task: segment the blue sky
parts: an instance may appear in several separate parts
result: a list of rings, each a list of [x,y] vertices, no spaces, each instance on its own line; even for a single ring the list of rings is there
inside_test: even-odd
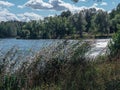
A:
[[[96,2],[93,0],[79,0],[79,2],[77,3],[75,3],[70,0],[0,0],[0,21],[4,21],[5,20],[5,21],[9,20],[10,19],[14,19],[25,20],[29,21],[31,19],[35,19],[42,18],[46,16],[50,16],[52,15],[59,14],[63,11],[68,9],[73,12],[76,12],[83,9],[84,8],[89,8],[93,7],[97,9],[103,9],[107,11],[110,11],[118,5],[119,2],[120,4],[120,0],[102,0],[102,2]],[[8,19],[6,20],[6,16],[7,18]]]

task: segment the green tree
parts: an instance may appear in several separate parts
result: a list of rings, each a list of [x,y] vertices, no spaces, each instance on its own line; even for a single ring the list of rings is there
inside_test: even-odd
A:
[[[110,30],[109,28],[110,26],[110,21],[108,13],[101,10],[99,10],[95,17],[94,21],[96,25],[97,28],[97,32],[101,34],[101,35],[105,34],[109,34]]]
[[[83,37],[83,33],[86,29],[87,22],[86,21],[83,13],[81,12],[77,14],[78,13],[76,13],[73,18],[74,21],[73,22],[76,28],[77,32],[80,36],[81,37]]]
[[[111,32],[117,32],[119,30],[120,22],[120,15],[118,14],[116,14],[114,18],[111,19]]]
[[[67,10],[68,11],[63,11],[60,16],[63,17],[68,17],[72,15],[71,11]]]

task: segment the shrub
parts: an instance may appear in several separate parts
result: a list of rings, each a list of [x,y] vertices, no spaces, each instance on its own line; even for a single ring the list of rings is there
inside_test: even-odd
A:
[[[118,32],[114,34],[111,41],[109,42],[108,47],[108,53],[110,58],[112,58],[119,59],[120,58],[119,53],[120,55],[120,29]],[[111,60],[112,59],[110,59],[110,60]]]

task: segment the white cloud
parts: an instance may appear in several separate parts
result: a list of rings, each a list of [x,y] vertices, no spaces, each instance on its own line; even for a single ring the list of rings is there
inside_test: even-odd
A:
[[[31,7],[31,8],[41,10],[41,9],[48,10],[54,10],[58,11],[69,10],[73,12],[77,12],[84,9],[95,8],[97,9],[95,10],[103,9],[101,8],[96,7],[99,5],[96,3],[95,2],[92,6],[88,7],[82,6],[83,7],[78,7],[69,3],[67,3],[61,0],[49,0],[48,2],[44,2],[41,0],[30,0],[23,5],[19,5],[18,8]],[[17,15],[10,12],[6,9],[2,8],[0,8],[0,22],[3,21],[12,21],[10,20],[14,21],[18,20],[16,21],[28,21],[26,22],[33,20],[37,20],[42,19],[44,18],[40,15],[36,14],[32,12],[26,12],[21,14],[17,14]],[[11,4],[7,2],[6,4],[3,4],[3,0],[2,3],[0,1],[0,5],[8,7],[15,5],[11,3]]]
[[[19,16],[20,21],[24,21],[27,22],[33,20],[38,20],[43,19],[43,17],[39,15],[32,12],[26,12],[22,14],[17,14],[18,18]]]
[[[102,8],[97,7],[98,5],[99,4],[95,3],[93,5],[88,8],[95,8],[96,10],[100,10],[100,9],[104,11],[104,9]]]
[[[17,15],[10,12],[6,9],[2,9],[4,10],[0,10],[0,22],[3,21],[22,21],[27,22],[33,20],[38,20],[43,19],[43,17],[39,15],[32,12],[26,12],[21,14],[17,14]]]
[[[0,7],[9,7],[14,6],[14,4],[6,1],[0,1]]]
[[[23,5],[23,8],[25,6],[30,7],[34,9],[49,9],[53,7],[51,4],[44,2],[41,0],[29,0],[28,2]],[[20,6],[19,5],[19,7],[20,7]]]
[[[18,5],[17,7],[22,9],[23,7],[24,9],[24,5]]]
[[[49,0],[49,3],[53,6],[52,10],[60,11],[65,10],[69,10],[73,11],[79,9],[79,7],[77,7],[73,5],[72,5],[69,3],[67,3],[61,0]]]
[[[108,4],[105,2],[103,2],[99,5],[103,6],[107,6]]]
[[[49,3],[54,6],[53,7],[52,9],[58,11],[69,10],[73,12],[74,11],[79,11],[87,7],[84,6],[80,7],[78,7],[69,3],[67,3],[61,0],[49,0]]]
[[[92,7],[97,7],[99,5],[96,3],[94,3]]]
[[[17,21],[15,20],[19,21],[19,19],[16,15],[12,13],[7,10],[8,7],[14,6],[14,4],[9,2],[0,0],[0,22],[3,21]]]
[[[52,14],[50,14],[46,17],[54,17],[56,15]]]
[[[0,22],[3,21],[15,21],[15,20],[19,21],[19,19],[15,14],[11,13],[6,9],[2,9],[4,10],[0,11]]]
[[[42,1],[44,0],[29,0],[29,1],[24,4],[25,5],[18,6],[19,8],[28,7],[33,8],[31,9],[35,9],[42,10],[40,9],[47,10],[52,10],[61,11],[66,10],[75,11],[79,11],[83,9],[87,9],[92,7],[84,7],[86,6],[78,7],[69,3],[67,3],[62,0],[50,0],[47,2]],[[95,8],[100,9],[96,7],[99,5],[96,3],[93,4],[92,8]],[[79,0],[82,1],[87,1],[85,0]]]
[[[86,0],[80,0],[78,1],[85,2],[86,2]]]
[[[39,9],[50,10],[55,10],[59,11],[64,10],[71,8],[72,8],[72,5],[68,3],[66,3],[61,0],[50,0],[47,2],[42,1],[44,0],[30,0],[23,5],[19,5],[18,8],[19,8],[29,7],[33,9],[37,9],[41,10]]]

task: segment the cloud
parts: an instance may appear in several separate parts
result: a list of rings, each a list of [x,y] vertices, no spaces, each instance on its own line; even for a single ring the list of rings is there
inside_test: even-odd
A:
[[[86,0],[78,0],[81,2],[86,2]]]
[[[91,8],[95,8],[97,10],[101,10],[106,11],[102,8],[97,7],[98,5],[99,4],[95,3],[93,5],[88,8],[88,9]]]
[[[23,7],[24,9],[24,5],[18,5],[17,7],[22,9]]]
[[[43,2],[43,0],[30,0],[23,5],[19,5],[18,8],[20,8],[29,7],[33,9],[36,9],[43,10],[41,9],[46,10],[52,10],[59,11],[68,10],[68,9],[73,11],[74,10],[80,8],[78,7],[77,7],[73,5],[72,5],[69,3],[67,3],[61,0],[50,0],[47,2]]]
[[[14,6],[14,4],[6,1],[0,1],[0,7],[9,7]]]
[[[78,7],[75,6],[70,4],[71,3],[67,3],[61,0],[49,0],[49,3],[54,7],[52,9],[57,11],[70,10],[72,11],[78,8]]]
[[[53,10],[58,11],[69,10],[73,12],[79,12],[80,10],[92,8],[96,8],[96,10],[102,9],[102,10],[104,9],[96,7],[99,5],[96,3],[95,2],[92,6],[88,7],[83,6],[81,7],[76,6],[69,3],[67,3],[61,0],[50,0],[47,2],[43,2],[43,0],[29,0],[29,1],[24,4],[25,5],[19,5],[18,8],[30,7],[31,8],[39,10]],[[7,3],[4,1],[0,1],[0,5],[4,6],[4,8],[0,8],[0,22],[3,21],[12,21],[10,20],[15,21],[23,21],[27,22],[33,20],[37,20],[42,19],[44,18],[40,15],[36,14],[32,12],[27,12],[19,14],[17,14],[17,15],[10,12],[6,9],[5,10],[5,6],[7,7],[14,6],[14,4],[7,2]],[[4,4],[2,3],[5,2]]]
[[[29,0],[29,1],[25,3],[26,4],[19,6],[21,5],[17,6],[20,8],[29,7],[33,9],[44,10],[49,10],[62,11],[66,10],[75,11],[79,11],[83,9],[86,9],[91,8],[91,7],[86,7],[84,6],[80,7],[73,5],[69,3],[67,3],[62,0],[50,0],[47,2],[42,1],[44,0]],[[99,5],[96,3],[94,3],[93,6],[91,6],[98,9],[100,9],[96,7]],[[82,1],[87,1],[85,0],[79,0]]]
[[[2,9],[4,10],[0,11],[0,22],[3,21],[19,21],[19,19],[15,14],[11,13],[6,9]]]
[[[2,21],[6,21],[4,22],[9,21],[22,21],[27,22],[33,20],[38,20],[43,19],[43,17],[39,15],[32,12],[26,12],[21,14],[17,14],[17,15],[10,12],[6,9],[2,9],[4,10],[0,10],[0,23]]]
[[[96,3],[94,3],[92,7],[97,7],[99,5]]]
[[[103,2],[99,5],[103,6],[107,6],[107,3],[105,2]]]
[[[32,12],[26,12],[22,14],[17,14],[18,18],[19,16],[20,21],[23,21],[28,22],[32,20],[38,20],[43,19],[43,17],[39,15]]]
[[[52,14],[50,14],[46,17],[54,17],[56,15]]]
[[[67,3],[61,0],[49,0],[49,3],[54,7],[51,9],[58,11],[68,10],[73,11],[79,11],[87,7],[84,6],[80,7],[78,7],[69,3]]]
[[[68,3],[65,3],[61,0],[50,0],[47,2],[42,1],[44,0],[30,0],[23,5],[19,5],[18,7],[21,8],[25,7],[29,7],[33,9],[38,9],[51,10],[56,10],[60,11],[62,10],[69,9],[64,5],[68,4],[66,5],[70,7],[73,6]]]
[[[7,8],[12,7],[10,6],[14,6],[14,4],[9,2],[0,0],[0,22],[3,21],[19,21],[19,18],[14,14],[8,11]]]
[[[41,0],[29,0],[28,2],[23,5],[23,7],[26,6],[26,7],[30,7],[34,9],[51,9],[53,6],[51,4],[44,2]],[[20,6],[19,5],[19,7],[20,7]],[[22,6],[21,5],[21,7],[22,7]]]

